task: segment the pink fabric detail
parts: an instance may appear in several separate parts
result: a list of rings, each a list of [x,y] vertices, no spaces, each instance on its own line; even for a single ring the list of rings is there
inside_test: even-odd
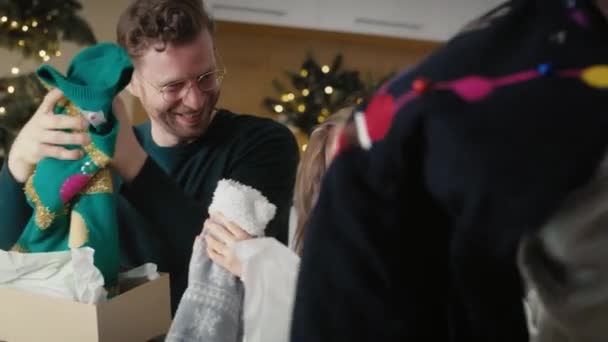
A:
[[[346,136],[344,132],[342,131],[339,136],[337,142],[336,149],[334,155],[334,157],[338,155],[348,147],[348,141]]]
[[[489,79],[477,76],[470,76],[454,81],[452,81],[449,88],[465,100],[472,102],[481,100],[490,94],[494,89],[493,83]]]
[[[496,79],[493,81],[494,86],[502,86],[514,84],[528,81],[537,78],[541,76],[539,72],[535,70],[530,70],[528,71],[524,71],[513,74]]]
[[[582,10],[578,9],[575,9],[570,11],[570,18],[578,25],[582,27],[587,28],[589,27],[589,23],[588,19],[586,15]]]
[[[90,177],[86,175],[80,174],[74,174],[67,179],[62,185],[60,189],[60,196],[63,202],[63,203],[67,203],[87,185],[90,179]]]
[[[394,99],[391,95],[385,94],[380,94],[373,98],[365,111],[365,120],[369,136],[372,142],[382,139],[389,130],[395,111],[395,106]]]

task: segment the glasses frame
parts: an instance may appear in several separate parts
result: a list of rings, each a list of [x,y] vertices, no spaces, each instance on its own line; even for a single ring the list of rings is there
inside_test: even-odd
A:
[[[154,89],[160,93],[162,99],[167,103],[173,103],[177,101],[186,97],[195,83],[197,87],[201,93],[206,93],[218,89],[221,85],[224,78],[227,73],[227,69],[223,66],[221,66],[216,69],[205,73],[198,76],[194,79],[194,83],[192,78],[178,81],[159,87],[155,85],[151,82],[144,78],[142,74],[138,73],[139,77],[146,83]],[[180,94],[177,98],[170,100],[165,99],[167,87],[174,85],[181,82],[187,82],[188,84],[185,89],[179,90],[184,94]],[[201,90],[198,86],[200,80],[204,77],[217,72],[217,85],[213,88]],[[219,61],[219,57],[215,59]],[[221,62],[217,64],[222,65]]]

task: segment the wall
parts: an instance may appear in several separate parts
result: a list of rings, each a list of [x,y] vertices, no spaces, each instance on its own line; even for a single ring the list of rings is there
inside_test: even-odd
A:
[[[285,85],[290,85],[289,81],[282,76],[286,70],[297,71],[307,52],[311,51],[319,63],[331,63],[337,53],[343,53],[345,68],[359,70],[364,76],[368,71],[376,78],[382,77],[392,71],[398,71],[415,63],[438,47],[439,43],[339,33],[334,33],[311,30],[280,28],[268,26],[243,24],[219,21],[216,40],[218,48],[228,72],[223,85],[219,106],[238,112],[267,116],[271,115],[261,104],[264,97],[277,95],[271,83],[274,78],[282,79]],[[146,115],[136,102],[134,109],[134,122],[145,121]]]

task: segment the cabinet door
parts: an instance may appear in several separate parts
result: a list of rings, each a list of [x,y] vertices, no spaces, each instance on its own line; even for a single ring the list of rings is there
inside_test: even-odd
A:
[[[418,1],[425,4],[416,14],[424,24],[424,26],[421,31],[422,35],[427,39],[443,41],[449,39],[461,30],[466,24],[491,10],[504,2],[503,0],[459,0],[455,1],[433,0]]]
[[[307,28],[316,28],[318,21],[318,0],[213,0],[209,0],[204,2],[214,18],[218,20],[223,20],[250,23]]]
[[[502,2],[501,0],[375,0],[327,0],[319,5],[319,28],[332,31],[338,31],[416,39],[435,40],[441,41],[447,39],[457,32],[464,24]]]
[[[418,1],[410,0],[328,0],[319,5],[320,21],[320,28],[327,30],[391,36],[402,37],[402,38],[418,34],[424,25],[422,21],[414,14],[414,10],[418,11],[419,5],[410,5]],[[409,6],[413,10],[406,11]]]

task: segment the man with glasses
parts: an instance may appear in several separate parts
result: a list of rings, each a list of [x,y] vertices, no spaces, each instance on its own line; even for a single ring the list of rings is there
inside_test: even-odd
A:
[[[168,271],[171,275],[172,304],[175,309],[187,284],[187,270],[195,236],[200,233],[217,182],[223,178],[230,178],[258,189],[277,206],[277,215],[266,230],[266,234],[286,243],[289,210],[298,157],[297,145],[289,130],[274,121],[246,115],[238,115],[216,107],[225,70],[221,63],[214,44],[214,24],[205,11],[200,0],[135,0],[121,16],[117,29],[118,42],[131,56],[135,69],[128,90],[140,100],[150,120],[132,129],[119,103],[114,104],[121,126],[112,167],[121,180],[118,212],[120,229],[122,266],[131,267],[147,262],[157,263],[161,271]],[[47,96],[37,112],[19,134],[0,175],[0,248],[9,249],[19,236],[31,212],[21,188],[34,166],[41,158],[50,157],[69,160],[80,158],[79,150],[67,150],[61,146],[67,144],[84,145],[90,140],[86,134],[58,131],[64,129],[81,129],[85,124],[81,118],[51,116],[53,106],[63,95],[54,89]]]

